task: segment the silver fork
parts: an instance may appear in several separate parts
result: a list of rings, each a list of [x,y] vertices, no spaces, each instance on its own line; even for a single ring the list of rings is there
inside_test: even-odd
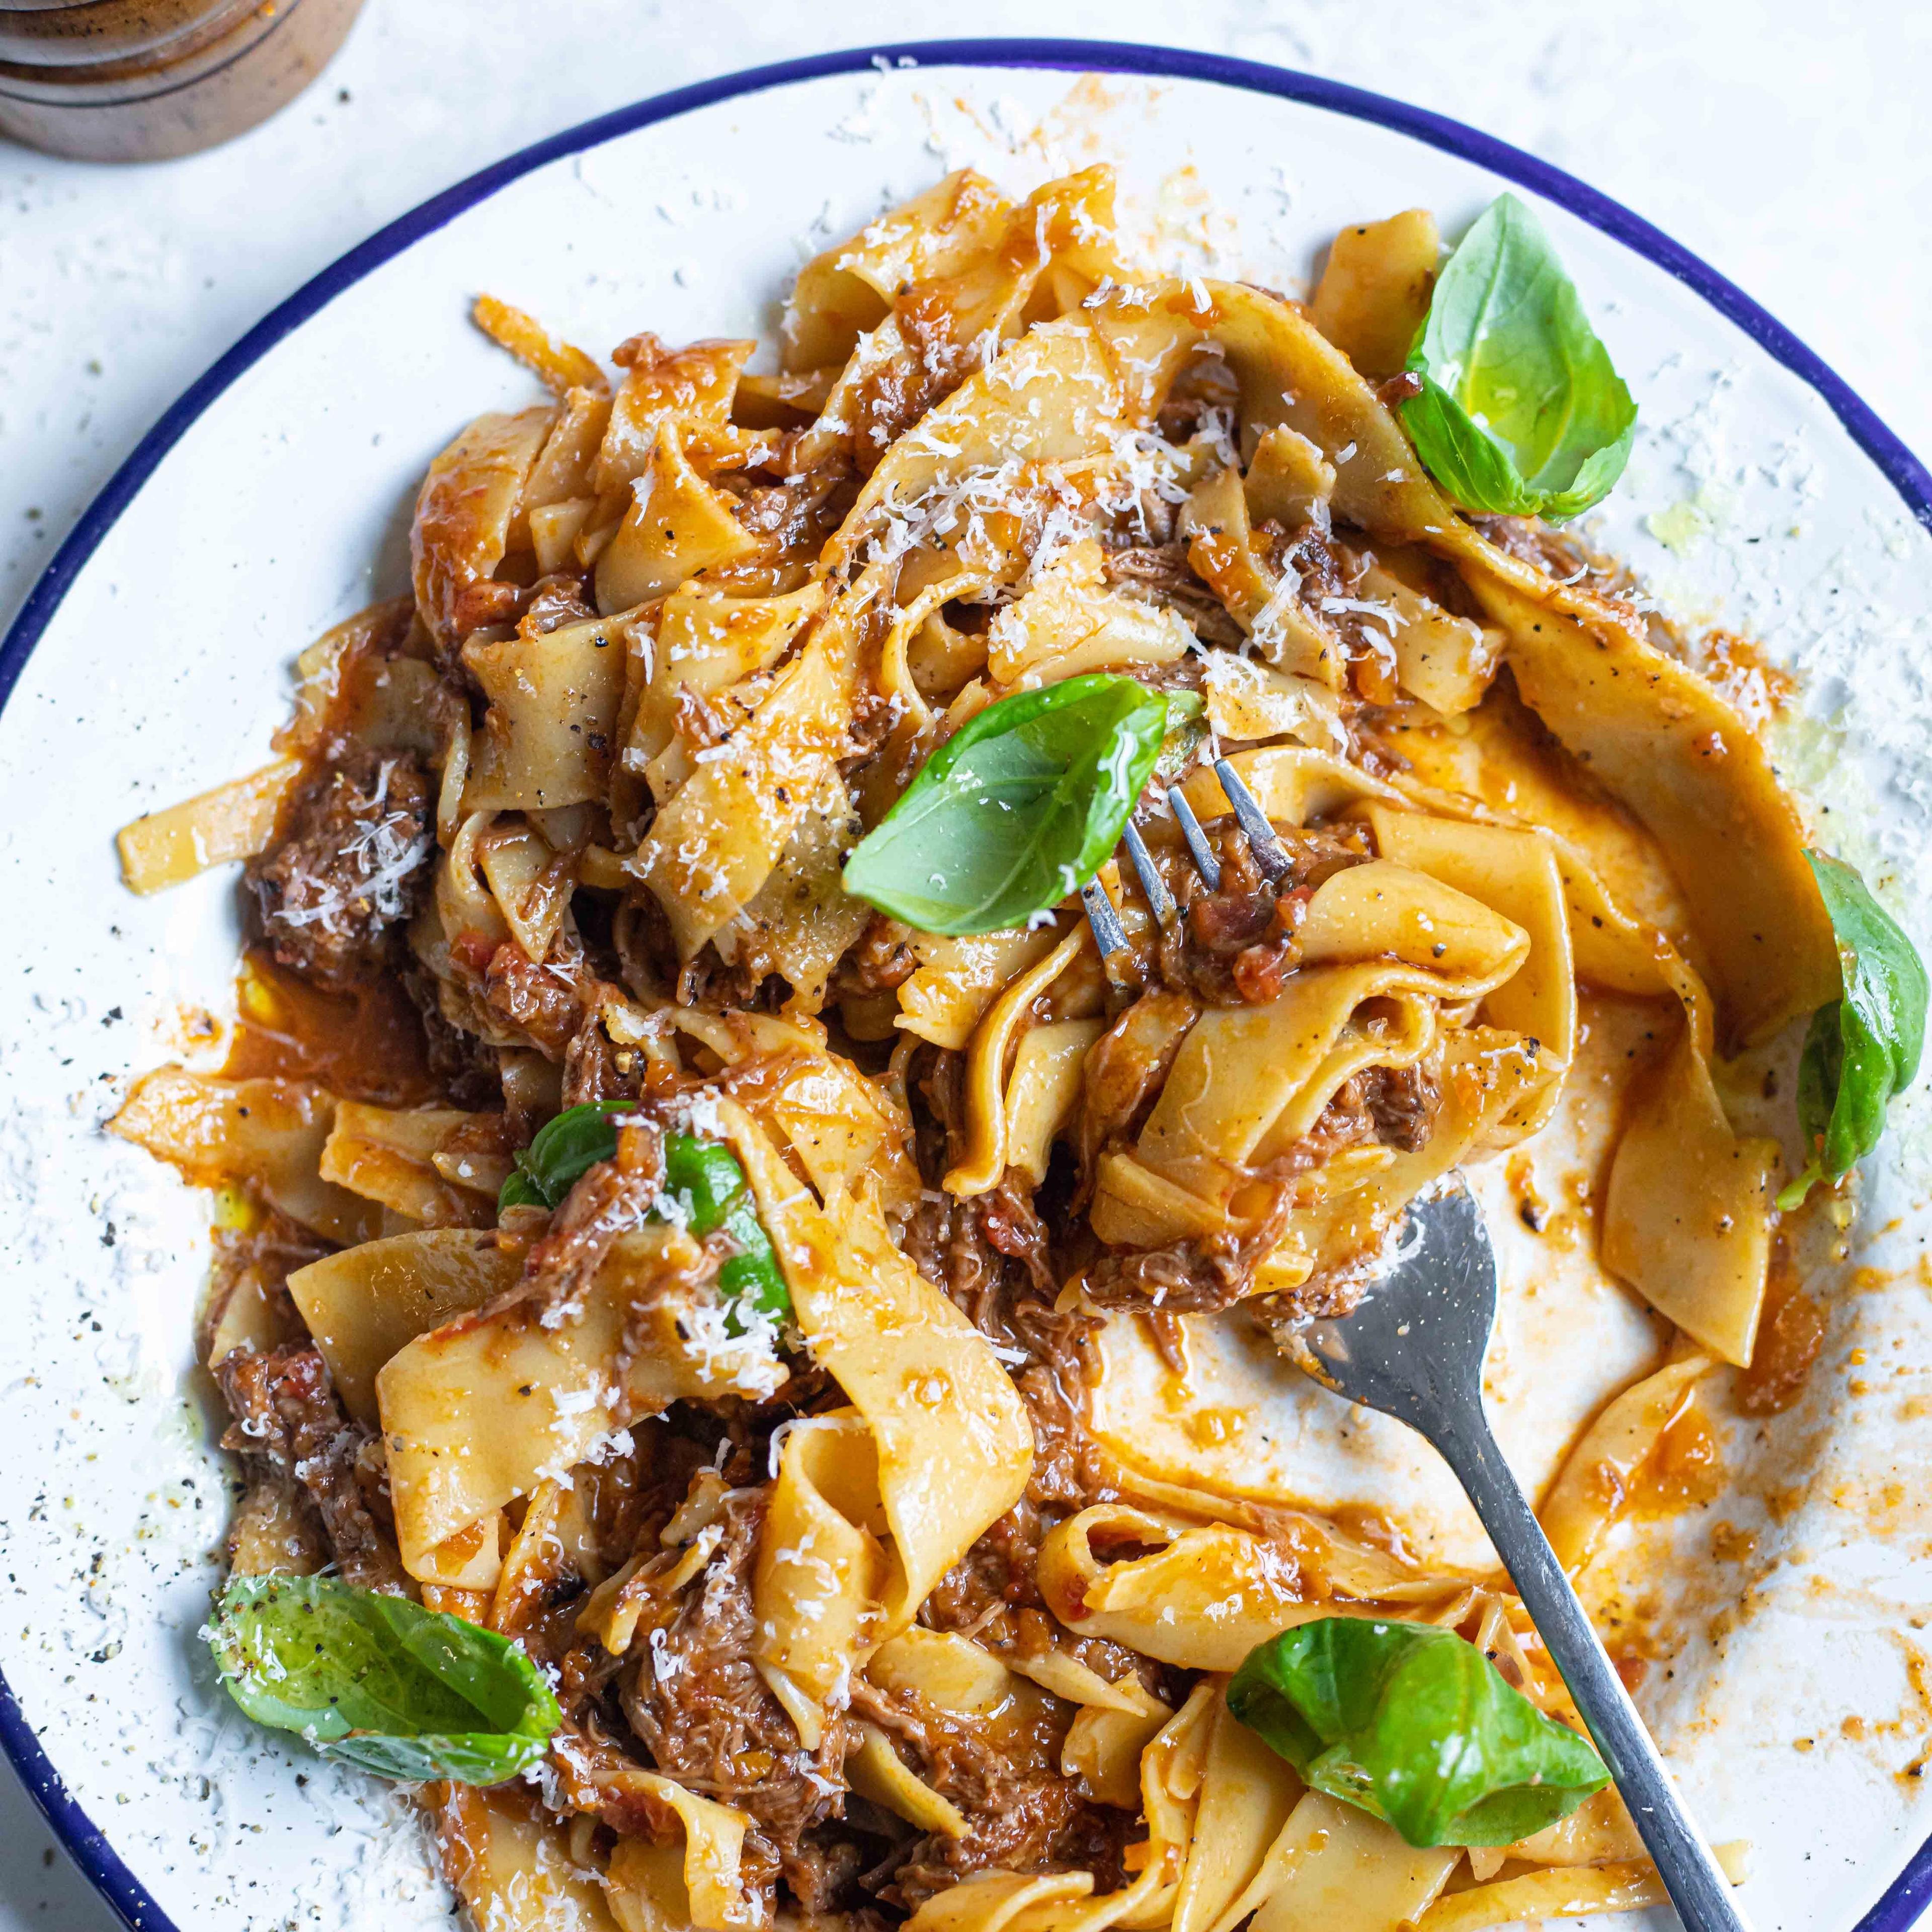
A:
[[[1497,1316],[1498,1289],[1494,1258],[1480,1210],[1456,1174],[1432,1195],[1409,1206],[1400,1248],[1350,1316],[1310,1324],[1300,1334],[1304,1369],[1346,1399],[1394,1417],[1423,1435],[1460,1480],[1574,1700],[1688,1932],[1746,1932],[1724,1876],[1676,1792],[1665,1766],[1496,1441],[1484,1408],[1480,1373]],[[1224,758],[1214,768],[1259,869],[1274,881],[1288,874],[1291,862],[1257,801]],[[1110,983],[1120,991],[1138,976],[1116,908],[1096,880],[1082,896]],[[1180,915],[1142,838],[1130,824],[1124,842],[1152,913],[1164,931]],[[1177,786],[1166,794],[1193,866],[1210,891],[1219,886],[1220,868],[1202,827]]]
[[[1491,1432],[1484,1407],[1480,1374],[1496,1320],[1498,1294],[1494,1258],[1480,1210],[1456,1174],[1438,1193],[1410,1205],[1397,1258],[1372,1280],[1352,1314],[1312,1324],[1300,1333],[1310,1373],[1346,1399],[1398,1418],[1421,1434],[1446,1460],[1466,1490],[1615,1780],[1682,1922],[1692,1932],[1743,1932],[1745,1922],[1730,1898],[1728,1882],[1676,1794],[1666,1769]]]
[[[1272,882],[1279,882],[1292,872],[1292,862],[1257,800],[1227,760],[1216,759],[1214,768],[1259,870]],[[1138,990],[1138,968],[1118,910],[1097,878],[1082,889],[1082,904],[1109,983],[1118,994]],[[1124,830],[1123,842],[1150,908],[1163,932],[1175,925],[1181,914],[1140,832],[1130,823]],[[1177,784],[1165,794],[1195,870],[1210,891],[1219,890],[1220,863],[1203,827]]]

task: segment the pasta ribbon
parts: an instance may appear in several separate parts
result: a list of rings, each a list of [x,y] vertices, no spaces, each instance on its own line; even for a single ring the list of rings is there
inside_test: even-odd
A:
[[[536,1796],[514,1784],[488,1788],[447,1782],[432,1788],[441,1795],[436,1808],[436,1834],[443,1875],[482,1932],[636,1932],[613,1916],[598,1880],[571,1856],[566,1829],[544,1813]]]
[[[871,1642],[882,1641],[908,1626],[932,1587],[980,1534],[1018,1501],[1033,1464],[1033,1430],[1025,1409],[985,1340],[946,1297],[926,1281],[894,1244],[873,1196],[827,1189],[822,1204],[798,1181],[763,1127],[736,1102],[720,1101],[718,1119],[748,1174],[792,1294],[795,1313],[813,1358],[837,1381],[868,1430],[876,1456],[880,1507],[891,1539]]]
[[[920,966],[899,989],[900,1012],[893,1024],[919,1039],[954,1050],[967,1047],[982,1016],[1012,979],[1055,949],[1063,936],[1052,926],[960,938],[919,934],[911,944]]]
[[[108,1129],[175,1166],[189,1180],[206,1186],[238,1180],[252,1184],[272,1205],[325,1238],[346,1245],[367,1242],[389,1231],[380,1205],[320,1178],[320,1163],[335,1120],[337,1102],[322,1088],[298,1082],[271,1078],[229,1080],[165,1066],[137,1079]]]
[[[1528,934],[1480,902],[1425,874],[1385,860],[1338,872],[1316,891],[1300,934],[1307,964],[1267,1005],[1210,1009],[1189,1030],[1132,1155],[1105,1157],[1091,1217],[1096,1232],[1109,1242],[1156,1246],[1178,1219],[1184,1233],[1222,1232],[1238,1222],[1253,1168],[1286,1152],[1309,1133],[1342,1082],[1369,1067],[1412,1066],[1436,1045],[1438,1001],[1478,999],[1515,976],[1530,951]],[[1372,1148],[1374,1166],[1388,1166],[1396,1156]],[[1434,1154],[1444,1138],[1439,1125],[1424,1152]],[[1193,1198],[1195,1210],[1174,1198],[1174,1189]]]
[[[664,599],[658,614],[654,648],[649,654],[649,674],[630,723],[623,755],[626,769],[649,773],[653,794],[662,802],[697,769],[692,756],[702,745],[674,747],[680,693],[710,701],[757,677],[783,658],[802,625],[820,609],[826,597],[823,586],[814,584],[790,593],[769,598],[734,596],[694,583],[680,587]]]
[[[726,426],[742,369],[757,346],[748,340],[706,339],[676,350],[667,350],[655,337],[644,334],[626,344],[630,358],[589,478],[591,490],[599,499],[608,499],[646,473],[661,430],[668,424],[686,431]]]
[[[1538,1512],[1561,1564],[1574,1574],[1588,1564],[1628,1495],[1630,1484],[1642,1462],[1654,1452],[1664,1432],[1684,1406],[1696,1383],[1715,1365],[1709,1354],[1691,1352],[1636,1382],[1601,1410],[1565,1460]]]
[[[515,1247],[500,1245],[494,1234],[461,1228],[440,1228],[402,1234],[351,1246],[290,1273],[287,1288],[328,1369],[332,1384],[350,1416],[373,1426],[379,1420],[375,1387],[379,1371],[408,1343],[458,1316],[473,1312],[513,1288],[521,1271],[522,1256]]]
[[[1416,1848],[1406,1844],[1392,1826],[1353,1806],[1311,1790],[1300,1798],[1268,1856],[1274,1882],[1251,1922],[1256,1932],[1326,1932],[1342,1924],[1369,1932],[1396,1932],[1423,1918],[1464,1856],[1460,1848]]]
[[[1231,1672],[1265,1638],[1295,1624],[1334,1612],[1332,1604],[1304,1599],[1306,1585],[1300,1566],[1272,1544],[1226,1524],[1187,1525],[1124,1504],[1090,1507],[1054,1527],[1042,1544],[1036,1573],[1040,1590],[1056,1617],[1080,1635],[1105,1637],[1160,1660],[1193,1670]],[[1111,1563],[1102,1553],[1108,1543],[1152,1546],[1156,1552]]]
[[[1758,741],[1738,715],[1700,677],[1640,639],[1600,600],[1532,575],[1532,592],[1520,585],[1525,567],[1471,573],[1472,589],[1509,638],[1507,656],[1524,701],[1640,820],[1660,845],[1690,905],[1723,912],[1698,922],[1727,1036],[1744,1044],[1766,1039],[1786,1022],[1838,997],[1839,968],[1828,918],[1803,856],[1802,832]]]
[[[663,808],[628,866],[657,894],[683,957],[689,958],[754,898],[826,781],[844,736],[866,613],[880,586],[869,578],[813,620],[802,648],[778,676],[751,719],[718,746]]]
[[[555,411],[544,406],[514,415],[488,414],[478,418],[433,461],[418,495],[412,531],[413,584],[417,608],[438,644],[450,650],[462,640],[458,608],[464,592],[491,580],[507,552],[526,478],[555,421]]]
[[[1076,542],[1036,577],[1019,599],[999,611],[990,630],[986,668],[999,685],[1017,686],[1047,682],[1094,670],[1134,664],[1162,665],[1180,660],[1193,645],[1193,633],[1178,613],[1142,603],[1105,588],[1102,553],[1096,540],[1089,538]]]
[[[1007,1118],[1004,1096],[1009,1056],[1037,998],[1066,971],[1090,939],[1085,926],[1072,928],[1051,952],[1016,978],[992,1004],[974,1033],[966,1071],[969,1142],[964,1158],[944,1177],[945,1189],[957,1198],[970,1198],[988,1192],[998,1184],[1008,1162]]]
[[[619,528],[599,555],[595,570],[598,608],[607,614],[632,609],[668,592],[707,568],[728,562],[755,548],[757,540],[735,514],[736,499],[704,481],[693,468],[674,419],[658,424],[646,470],[634,482]]]
[[[520,637],[466,646],[464,658],[490,704],[482,730],[475,736],[462,803],[464,813],[552,808],[602,799],[608,787],[617,714],[622,694],[625,656],[621,628],[601,620],[590,620],[529,638]]]
[[[700,1254],[688,1235],[670,1226],[647,1226],[619,1237],[573,1316],[549,1322],[538,1302],[516,1298],[459,1317],[406,1343],[376,1376],[399,1546],[405,1568],[419,1581],[492,1588],[501,1562],[492,1526],[505,1506],[578,1463],[602,1455],[629,1423],[683,1398],[768,1394],[782,1377],[765,1334],[728,1338],[720,1309],[696,1306],[676,1285],[699,1266]]]
[[[1300,1780],[1287,1761],[1234,1718],[1226,1706],[1224,1680],[1216,1679],[1193,1834],[1174,1904],[1172,1932],[1209,1932],[1233,1920],[1232,1908],[1254,1886],[1302,1790]]]
[[[787,370],[811,370],[842,363],[850,356],[861,334],[881,323],[900,292],[910,284],[957,274],[992,250],[1006,230],[1014,207],[992,182],[970,168],[951,172],[934,187],[882,214],[856,235],[817,256],[799,272],[782,325],[782,364]]]
[[[1624,992],[1673,999],[1682,1009],[1682,1024],[1660,1064],[1638,1087],[1611,1166],[1601,1245],[1604,1261],[1656,1308],[1720,1358],[1741,1365],[1750,1360],[1764,1292],[1778,1148],[1768,1139],[1735,1135],[1715,1088],[1713,1005],[1701,978],[1668,937],[1614,899],[1595,869],[1600,862],[1650,905],[1670,916],[1675,895],[1648,875],[1644,837],[1603,813],[1574,805],[1552,815],[1564,830],[1548,834],[1562,886],[1575,976]],[[1444,875],[1474,883],[1472,857],[1486,842],[1457,830],[1431,830],[1439,820],[1369,806],[1370,821],[1399,848],[1438,854],[1427,862],[1456,868]],[[1508,734],[1486,734],[1485,760],[1502,770],[1525,808],[1544,814],[1550,784],[1521,763]],[[1522,1023],[1550,1024],[1534,1018],[1534,969],[1528,981],[1499,993],[1502,1010]],[[1506,815],[1465,797],[1460,808],[1470,833],[1483,821],[1506,822]],[[1457,759],[1470,793],[1480,796],[1486,782]],[[1429,791],[1432,810],[1456,809],[1449,794]],[[1535,1100],[1515,1124],[1534,1122],[1546,1099]],[[1418,746],[1425,770],[1435,761],[1426,740]]]
[[[740,1874],[743,1840],[750,1822],[743,1813],[690,1791],[676,1780],[640,1769],[631,1774],[638,1788],[675,1815],[682,1828],[682,1848],[632,1838],[622,1839],[613,1849],[604,1881],[610,1911],[623,1932],[668,1932],[671,1928],[694,1928],[699,1932],[742,1932],[759,1922],[760,1913],[746,1893]]]
[[[442,1176],[435,1160],[448,1137],[477,1118],[457,1108],[393,1110],[346,1101],[338,1102],[332,1127],[318,1160],[320,1179],[340,1186],[428,1227],[480,1226],[494,1222],[494,1187],[454,1185]]]
[[[863,1656],[886,1593],[888,1564],[878,1534],[885,1530],[878,1454],[865,1418],[856,1411],[796,1424],[787,1436],[769,1511],[760,1538],[754,1585],[758,1625],[752,1652],[761,1674],[793,1720],[806,1749],[816,1750],[823,1734],[824,1709],[843,1705],[854,1660]]]
[[[146,895],[184,882],[219,863],[254,856],[267,847],[273,836],[278,814],[302,774],[300,760],[284,758],[257,772],[133,821],[116,835],[124,882],[134,892]]]

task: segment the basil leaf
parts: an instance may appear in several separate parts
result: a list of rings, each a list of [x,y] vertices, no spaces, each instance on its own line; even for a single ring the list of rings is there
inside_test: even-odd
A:
[[[500,1191],[499,1208],[518,1204],[538,1204],[555,1209],[592,1165],[615,1157],[617,1132],[609,1117],[636,1111],[632,1102],[616,1100],[583,1103],[560,1112],[538,1131],[529,1146],[517,1154],[515,1169]]]
[[[207,1637],[230,1696],[257,1723],[299,1733],[322,1753],[392,1778],[492,1785],[514,1776],[542,1757],[562,1716],[556,1700],[534,1663],[518,1645],[460,1618],[429,1611],[402,1597],[356,1588],[333,1577],[236,1578],[226,1588]]]
[[[727,1329],[734,1334],[742,1332],[742,1306],[748,1302],[775,1322],[782,1320],[792,1312],[789,1294],[771,1244],[758,1216],[754,1200],[744,1170],[729,1148],[687,1135],[672,1134],[665,1138],[664,1186],[682,1205],[688,1227],[700,1238],[722,1227],[736,1245],[739,1252],[724,1262],[718,1274],[719,1292],[725,1303]]]
[[[1562,1817],[1610,1780],[1606,1769],[1588,1741],[1542,1714],[1468,1642],[1438,1627],[1338,1617],[1315,1619],[1257,1646],[1228,1683],[1229,1709],[1294,1767],[1309,1785],[1388,1821],[1411,1845],[1502,1845],[1530,1834]]]
[[[1798,1124],[1810,1156],[1804,1169],[1778,1196],[1780,1208],[1796,1208],[1820,1180],[1834,1184],[1877,1144],[1885,1130],[1888,1102],[1910,1084],[1918,1070],[1923,1046],[1928,995],[1927,969],[1910,938],[1876,902],[1856,868],[1821,853],[1808,850],[1806,856],[1820,889],[1839,946],[1843,997],[1814,1012],[1802,1052],[1796,1095]]]
[[[1400,404],[1400,416],[1424,466],[1455,501],[1470,511],[1562,519],[1576,516],[1606,496],[1621,475],[1632,446],[1636,407],[1586,316],[1578,295],[1534,214],[1513,195],[1502,194],[1474,223],[1443,268],[1406,368],[1423,380],[1422,392]]]
[[[1176,782],[1191,764],[1210,734],[1203,693],[1184,687],[1168,691],[1165,735],[1154,771],[1165,784]]]
[[[1015,928],[1090,880],[1114,847],[1160,754],[1170,716],[1167,698],[1124,676],[1093,673],[1004,698],[978,714],[934,754],[882,822],[854,850],[844,868],[844,889],[918,930],[958,936]]]
[[[500,1211],[514,1206],[532,1205],[547,1208],[551,1204],[520,1167],[506,1176],[500,1188],[497,1204]]]
[[[664,1190],[677,1204],[680,1220],[698,1238],[723,1227],[739,1249],[720,1268],[718,1284],[729,1333],[744,1331],[738,1306],[745,1298],[775,1321],[790,1313],[789,1293],[740,1163],[727,1147],[674,1132],[665,1136]],[[554,1116],[517,1156],[517,1166],[500,1190],[499,1208],[525,1204],[556,1208],[591,1166],[615,1157],[618,1130],[611,1118],[634,1112],[634,1102],[614,1100],[582,1103]]]

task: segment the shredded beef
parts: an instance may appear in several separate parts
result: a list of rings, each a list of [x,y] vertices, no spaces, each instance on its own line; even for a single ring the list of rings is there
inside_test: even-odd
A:
[[[1487,540],[1504,553],[1556,578],[1573,578],[1594,561],[1591,554],[1570,533],[1556,530],[1538,517],[1497,516],[1479,516],[1472,520]]]
[[[1440,1085],[1432,1066],[1420,1062],[1404,1068],[1373,1067],[1361,1075],[1364,1102],[1379,1142],[1406,1152],[1418,1152],[1427,1144],[1441,1102]]]
[[[386,1478],[380,1444],[368,1430],[346,1418],[334,1394],[324,1359],[313,1346],[290,1346],[266,1353],[245,1348],[232,1351],[215,1367],[216,1377],[236,1422],[224,1436],[223,1445],[257,1471],[298,1484],[319,1514],[328,1545],[346,1581],[359,1587],[400,1593],[408,1587],[392,1538],[377,1511],[386,1515]]]
[[[1203,644],[1237,648],[1244,642],[1244,634],[1210,588],[1193,569],[1186,544],[1177,542],[1157,544],[1129,546],[1108,552],[1104,560],[1105,575],[1110,586],[1149,602],[1175,610],[1189,623]]]
[[[850,406],[854,458],[860,475],[868,476],[895,441],[980,366],[977,343],[958,340],[954,334],[955,314],[940,291],[915,286],[898,296],[893,308],[904,350],[861,372]]]
[[[804,575],[856,500],[857,480],[850,464],[842,457],[814,465],[800,476],[782,475],[783,481],[768,485],[747,482],[740,488],[736,515],[742,527],[759,540],[759,548],[743,558],[713,568],[710,580],[727,585],[741,581],[777,588]],[[728,475],[718,479],[728,488],[736,485],[736,479]]]
[[[1361,829],[1276,828],[1291,868],[1282,880],[1270,880],[1264,875],[1238,826],[1230,820],[1212,829],[1220,868],[1219,884],[1210,891],[1189,868],[1178,879],[1186,916],[1161,938],[1160,962],[1162,976],[1169,986],[1214,1005],[1264,1004],[1277,996],[1300,958],[1295,935],[1315,889],[1336,872],[1363,862],[1370,856]]]
[[[868,997],[897,989],[916,971],[919,962],[910,946],[911,928],[882,914],[874,914],[856,944],[844,956],[833,976],[832,990],[838,994]]]
[[[530,1250],[525,1262],[521,1286],[552,1313],[574,1311],[595,1274],[620,1234],[644,1226],[659,1197],[664,1164],[661,1130],[650,1122],[641,1122],[620,1130],[617,1158],[595,1163],[580,1178],[554,1214],[545,1234]]]
[[[329,767],[307,777],[291,802],[274,844],[248,865],[244,876],[260,930],[276,962],[327,991],[346,991],[366,982],[393,960],[394,935],[417,910],[428,883],[434,842],[428,830],[430,790],[428,774],[416,758],[399,753],[381,755],[352,742],[341,748]]]
[[[562,1098],[566,1108],[588,1102],[638,1099],[644,1090],[644,1062],[635,1049],[615,1046],[599,1018],[594,1014],[586,1017],[569,1041],[564,1056]]]
[[[438,981],[420,968],[412,965],[399,972],[398,977],[420,1016],[425,1046],[425,1061],[430,1074],[449,1105],[473,1112],[500,1107],[504,1103],[497,1049],[469,1030],[452,1023],[442,1011]]]
[[[587,574],[556,574],[541,578],[531,588],[519,622],[520,634],[526,638],[544,635],[567,624],[590,620],[598,615],[591,587],[591,579]]]
[[[1217,1312],[1246,1296],[1252,1284],[1256,1268],[1279,1241],[1288,1198],[1278,1193],[1276,1207],[1252,1232],[1185,1238],[1162,1248],[1112,1252],[1100,1257],[1087,1276],[1088,1296],[1101,1306],[1129,1309],[1148,1306],[1168,1315]]]
[[[853,704],[839,762],[842,772],[849,776],[871,760],[884,743],[902,712],[900,700],[874,691],[862,693]]]
[[[717,1520],[724,1534],[702,1575],[686,1589],[673,1620],[639,1642],[622,1685],[623,1708],[658,1768],[694,1790],[744,1809],[784,1858],[809,1828],[842,1813],[844,1755],[855,1738],[844,1718],[831,1715],[818,1750],[808,1752],[751,1659],[756,1628],[751,1574],[770,1485],[728,1496]]]
[[[1258,1265],[1273,1250],[1294,1198],[1291,1183],[1350,1147],[1375,1142],[1413,1153],[1427,1144],[1442,1096],[1435,1062],[1427,1060],[1406,1068],[1371,1068],[1342,1082],[1306,1136],[1256,1172],[1256,1178],[1276,1185],[1275,1202],[1258,1225],[1242,1234],[1186,1238],[1157,1249],[1108,1252],[1094,1264],[1085,1282],[1088,1296],[1101,1306],[1150,1310],[1167,1316],[1218,1311],[1249,1295]],[[1342,1313],[1343,1272],[1270,1298],[1270,1306],[1290,1309],[1298,1317]]]
[[[904,1747],[919,1775],[966,1815],[968,1831],[957,1840],[934,1834],[915,1843],[898,1862],[892,1884],[882,1895],[910,1909],[974,1872],[993,1868],[1025,1873],[1076,1868],[1094,1871],[1097,1892],[1120,1882],[1120,1853],[1132,1827],[1132,1815],[1096,1804],[1057,1768],[1057,1741],[1048,1726],[1016,1736],[978,1720],[943,1710],[908,1690],[887,1693],[862,1679],[854,1687],[852,1709]]]
[[[532,962],[515,939],[501,943],[490,956],[484,974],[482,998],[491,1012],[526,1035],[531,1043],[552,1060],[562,1060],[580,1024],[589,976],[578,962],[555,958],[542,963]]]

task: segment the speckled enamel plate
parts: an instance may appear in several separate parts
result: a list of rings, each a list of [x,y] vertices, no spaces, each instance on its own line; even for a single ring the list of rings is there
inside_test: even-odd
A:
[[[1534,199],[1644,411],[1641,442],[1603,532],[1690,619],[1754,634],[1806,691],[1772,738],[1822,840],[1888,881],[1926,944],[1922,878],[1932,795],[1926,621],[1932,602],[1932,478],[1826,368],[1744,296],[1658,232],[1570,178],[1449,121],[1304,75],[1170,51],[1056,43],[967,43],[843,53],[714,82],[611,115],[508,158],[389,226],[301,290],[224,357],[157,425],[63,547],[0,650],[0,893],[18,962],[0,992],[10,1311],[0,1327],[1,1740],[70,1849],[130,1924],[154,1929],[446,1925],[448,1902],[398,1799],[245,1725],[218,1688],[199,1640],[231,1493],[207,1390],[192,1372],[190,1330],[206,1268],[207,1201],[99,1130],[130,1074],[182,1051],[196,1012],[226,1010],[238,940],[232,878],[136,902],[121,890],[110,841],[127,819],[257,766],[287,701],[289,660],[320,630],[404,581],[408,506],[425,462],[470,415],[527,400],[527,378],[466,326],[466,303],[484,286],[596,347],[647,326],[670,338],[770,329],[781,292],[806,255],[965,160],[1024,188],[1063,166],[1113,159],[1159,240],[1202,268],[1295,288],[1342,222],[1425,204],[1454,232],[1506,184]],[[1833,1280],[1829,1340],[1805,1400],[1781,1418],[1731,1432],[1740,1487],[1670,1526],[1672,1560],[1634,1603],[1656,1654],[1642,1698],[1712,1835],[1751,1842],[1746,1909],[1762,1932],[1904,1928],[1932,1890],[1922,1762],[1932,1744],[1932,1523],[1923,1414],[1932,1411],[1925,1108],[1910,1102],[1861,1182],[1861,1214]],[[1546,1335],[1552,1382],[1604,1342]]]

